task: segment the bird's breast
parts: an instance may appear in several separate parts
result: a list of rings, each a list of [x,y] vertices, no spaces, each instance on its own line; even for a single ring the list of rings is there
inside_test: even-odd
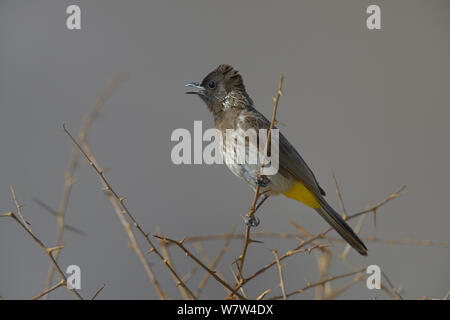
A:
[[[249,137],[249,133],[248,128],[244,130],[245,129],[238,125],[234,129],[227,131],[222,129],[222,138],[220,139],[220,148],[223,160],[232,173],[242,179],[252,187],[256,189],[256,181],[261,169],[261,162],[263,158],[263,152],[260,152],[258,146],[257,137]],[[294,183],[291,179],[284,176],[278,172],[275,175],[267,176],[270,181],[267,187],[262,189],[263,192],[268,189],[272,190],[271,194],[277,194],[288,191]]]

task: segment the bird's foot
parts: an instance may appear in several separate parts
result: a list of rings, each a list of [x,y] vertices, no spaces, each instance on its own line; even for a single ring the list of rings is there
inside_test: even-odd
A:
[[[250,227],[257,227],[260,223],[260,219],[256,217],[253,215],[246,215],[244,218],[245,224]]]
[[[256,182],[257,186],[262,187],[262,188],[267,187],[267,186],[270,182],[270,179],[265,175],[261,175],[259,178],[259,175],[256,179]]]

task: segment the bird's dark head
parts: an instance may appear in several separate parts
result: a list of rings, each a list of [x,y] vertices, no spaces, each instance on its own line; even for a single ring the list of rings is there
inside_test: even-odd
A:
[[[247,96],[241,75],[230,65],[224,64],[220,65],[206,76],[200,83],[196,82],[188,83],[186,86],[198,89],[194,91],[188,91],[187,94],[196,94],[205,102],[210,110],[214,112],[221,110],[225,101],[230,94]]]

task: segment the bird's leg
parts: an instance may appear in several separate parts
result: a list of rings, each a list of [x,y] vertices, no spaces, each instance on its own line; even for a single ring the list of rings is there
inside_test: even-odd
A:
[[[255,216],[254,214],[269,197],[269,196],[266,192],[261,199],[260,198],[259,202],[255,207],[255,209],[252,215],[247,214],[244,219],[246,225],[250,226],[251,227],[257,227],[260,223],[260,219]]]
[[[260,175],[262,176],[257,176],[256,181],[256,185],[262,188],[267,187],[267,185],[270,183],[270,179],[265,175]]]
[[[263,197],[256,206],[255,208],[255,212],[259,209],[264,202],[269,198],[269,195],[267,194],[263,194]]]

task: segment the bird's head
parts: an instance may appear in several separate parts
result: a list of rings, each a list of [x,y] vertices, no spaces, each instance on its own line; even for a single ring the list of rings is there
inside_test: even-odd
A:
[[[224,64],[220,65],[206,76],[200,83],[196,82],[192,82],[185,85],[198,90],[185,92],[188,94],[196,94],[205,102],[211,111],[221,110],[224,102],[230,95],[232,93],[240,94],[244,96],[247,96],[241,75],[230,65]]]

